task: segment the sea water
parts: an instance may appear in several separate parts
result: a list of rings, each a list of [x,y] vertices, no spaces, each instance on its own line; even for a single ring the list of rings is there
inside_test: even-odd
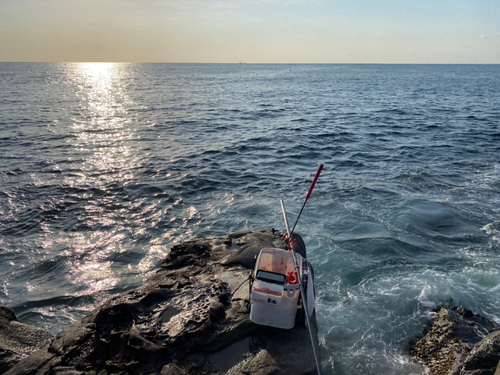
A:
[[[194,235],[223,236],[234,231],[268,227],[284,230],[279,200],[284,199],[290,221],[296,218],[319,163],[325,168],[295,230],[303,236],[315,274],[321,357],[325,374],[425,374],[425,368],[408,356],[408,346],[431,320],[433,308],[441,304],[461,305],[500,323],[500,65],[402,65],[98,64],[0,63],[0,304],[13,307],[22,322],[42,327],[55,334],[81,318],[112,296],[138,286],[157,270],[172,246]]]

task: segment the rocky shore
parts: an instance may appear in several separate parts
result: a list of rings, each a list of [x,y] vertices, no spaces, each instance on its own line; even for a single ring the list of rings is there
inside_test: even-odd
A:
[[[500,375],[500,326],[480,315],[476,315],[471,311],[463,307],[440,306],[435,311],[432,325],[426,331],[424,336],[410,348],[411,355],[424,363],[429,368],[432,375]]]
[[[86,374],[90,375],[123,374],[232,374],[314,374],[316,370],[308,332],[298,314],[296,327],[288,331],[255,325],[249,319],[249,278],[254,265],[254,258],[263,247],[285,248],[282,233],[269,229],[235,233],[223,238],[195,238],[173,247],[157,273],[146,281],[143,286],[113,298],[81,320],[53,337],[48,332],[19,323],[11,308],[0,309],[0,372],[11,375],[48,374],[67,375]],[[313,315],[313,327],[317,339],[316,319]],[[298,240],[305,253],[303,242]]]

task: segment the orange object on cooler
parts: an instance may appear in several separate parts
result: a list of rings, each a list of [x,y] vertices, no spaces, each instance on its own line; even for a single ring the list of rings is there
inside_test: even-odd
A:
[[[287,284],[298,284],[298,281],[297,272],[295,271],[291,272],[289,272],[287,278]]]

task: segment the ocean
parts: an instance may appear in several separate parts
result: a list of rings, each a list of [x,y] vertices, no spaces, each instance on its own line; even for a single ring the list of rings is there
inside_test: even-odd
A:
[[[315,275],[320,347],[324,374],[425,374],[427,370],[408,355],[408,346],[430,322],[433,308],[441,304],[461,305],[500,323],[500,65],[341,65],[53,63],[0,63],[0,304],[12,307],[22,322],[45,328],[55,335],[111,297],[136,287],[156,271],[172,246],[192,236],[224,236],[235,231],[259,228],[284,229],[279,199],[284,200],[291,223],[296,218],[318,166],[324,163],[324,170],[295,230],[304,238]]]

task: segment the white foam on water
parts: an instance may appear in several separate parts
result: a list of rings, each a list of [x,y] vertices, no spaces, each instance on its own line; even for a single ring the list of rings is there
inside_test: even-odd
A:
[[[500,243],[500,221],[495,221],[493,222],[488,224],[482,227],[481,230],[482,230],[491,237],[494,242]]]

